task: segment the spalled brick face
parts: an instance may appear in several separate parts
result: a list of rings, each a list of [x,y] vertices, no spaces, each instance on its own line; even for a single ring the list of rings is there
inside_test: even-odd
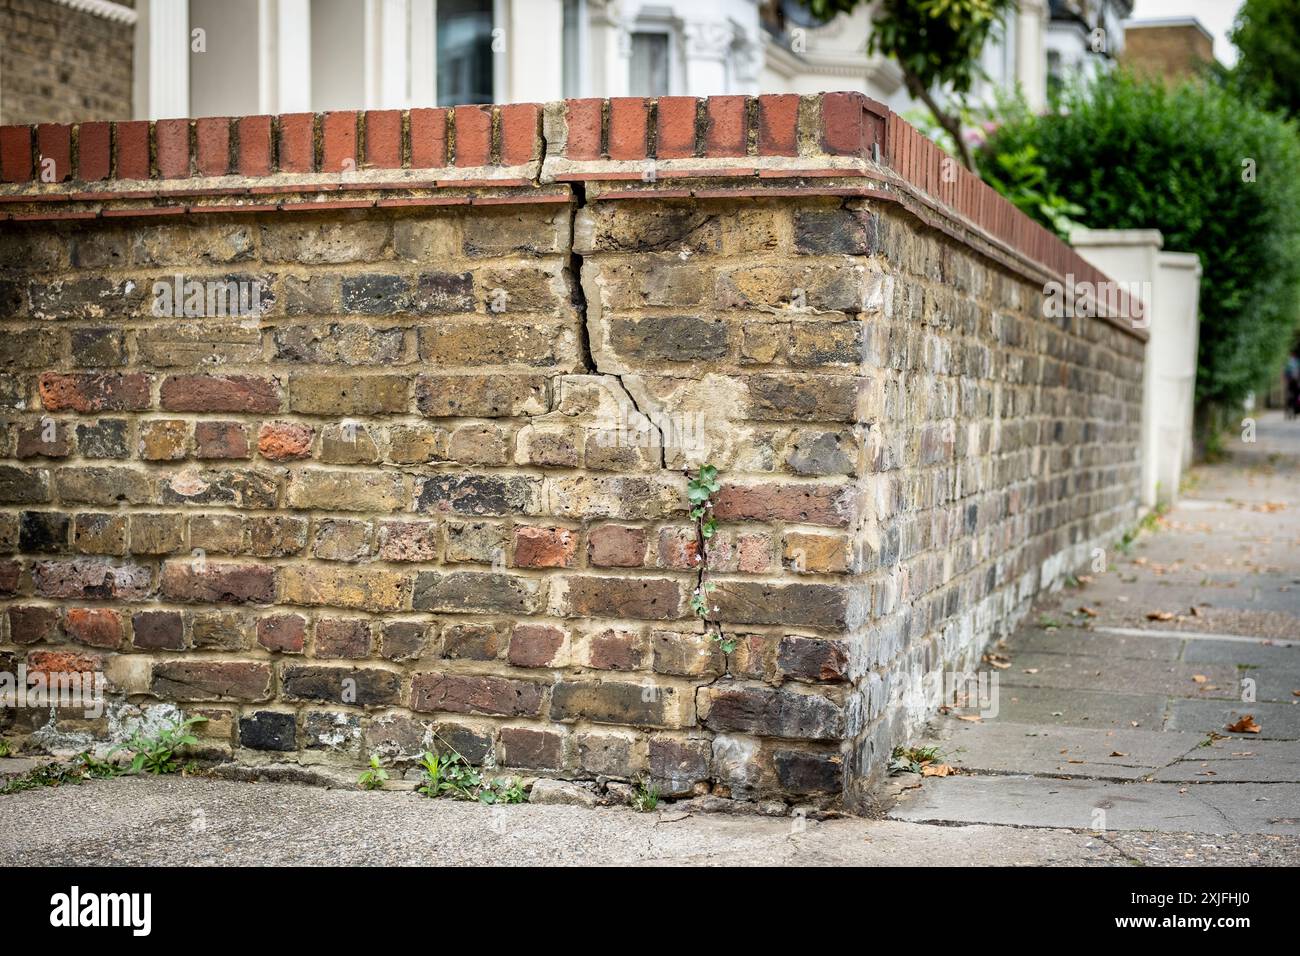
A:
[[[443,741],[474,760],[562,776],[652,777],[667,792],[859,799],[898,738],[926,714],[938,672],[970,669],[987,639],[1022,613],[1034,591],[1120,529],[1135,513],[1142,342],[1105,321],[1042,318],[1040,285],[880,199],[783,192],[693,200],[675,198],[670,187],[626,200],[591,187],[583,200],[351,210],[11,224],[0,237],[0,395],[7,425],[0,435],[0,658],[65,650],[102,656],[116,693],[138,703],[177,702],[215,717],[204,743],[240,756],[361,764],[372,751],[400,763]],[[704,638],[687,605],[703,562],[686,511],[684,471],[706,460],[721,468],[720,531],[706,558],[730,656]],[[256,283],[263,309],[256,315],[155,314],[154,287],[177,277]],[[746,113],[728,99],[705,111],[700,151],[743,132]],[[770,102],[763,135],[785,143],[797,104]],[[391,157],[392,144],[366,140],[365,155]]]

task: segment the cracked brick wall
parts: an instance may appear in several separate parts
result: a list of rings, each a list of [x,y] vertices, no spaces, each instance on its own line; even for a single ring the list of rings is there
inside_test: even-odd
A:
[[[853,93],[809,97],[572,101],[561,104],[0,129],[0,396],[6,425],[0,436],[0,656],[5,670],[105,672],[114,704],[98,719],[65,709],[5,711],[4,732],[30,749],[82,747],[162,705],[204,715],[204,751],[249,762],[359,766],[373,752],[401,769],[423,750],[451,745],[471,760],[549,776],[654,780],[664,791],[862,803],[890,753],[939,703],[943,674],[972,670],[986,642],[1013,624],[1036,594],[1120,533],[1136,515],[1143,334],[1122,316],[1046,318],[1043,282],[1099,274],[932,148],[881,106]],[[730,654],[708,638],[687,605],[702,563],[685,499],[686,471],[709,461],[724,474],[706,572]],[[231,315],[212,308],[252,289],[258,308]]]

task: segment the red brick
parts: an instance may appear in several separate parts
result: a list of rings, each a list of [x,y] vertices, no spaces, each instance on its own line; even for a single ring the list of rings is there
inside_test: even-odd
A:
[[[402,163],[402,115],[400,110],[373,110],[365,112],[365,146],[366,164],[371,167],[389,169],[400,168]]]
[[[411,690],[411,710],[423,712],[443,711],[459,713],[475,713],[510,716],[536,716],[540,711],[544,684],[485,675],[472,675],[427,673],[413,675]]]
[[[606,525],[590,530],[588,544],[589,564],[599,567],[639,567],[644,564],[648,535],[646,529],[611,525]]]
[[[313,656],[319,659],[337,658],[352,659],[361,659],[370,656],[372,641],[371,623],[365,619],[352,618],[350,619],[326,619],[318,620],[315,627],[315,638]]]
[[[657,118],[656,157],[662,159],[685,158],[694,156],[697,100],[692,97],[660,97],[657,102]]]
[[[357,113],[353,111],[342,111],[323,114],[322,123],[323,154],[322,171],[329,172],[355,171],[357,167]]]
[[[244,176],[268,176],[272,170],[271,132],[272,118],[266,115],[240,117],[238,121],[238,172]]]
[[[157,163],[160,177],[166,179],[186,178],[191,175],[189,141],[190,122],[186,119],[156,120],[154,129]]]
[[[548,625],[536,624],[516,624],[513,630],[508,651],[508,660],[512,665],[522,667],[544,667],[553,666],[556,655],[564,641],[564,633],[560,628]]]
[[[219,421],[200,421],[195,424],[195,437],[196,457],[218,459],[245,459],[251,457],[248,434],[245,426],[237,422]]]
[[[758,99],[758,153],[765,156],[797,156],[797,137],[800,97],[796,94],[761,95]]]
[[[168,377],[161,386],[160,399],[162,408],[170,411],[267,413],[279,410],[281,401],[278,386],[270,379],[238,375],[224,376],[181,375]]]
[[[273,602],[275,591],[275,569],[269,565],[228,563],[168,561],[164,564],[160,579],[160,591],[165,598],[176,601],[267,604]]]
[[[47,372],[40,375],[38,388],[43,408],[51,411],[70,410],[85,413],[107,410],[144,410],[150,407],[151,376],[141,373],[126,374],[60,373]]]
[[[196,163],[197,171],[200,176],[224,176],[230,172],[230,119],[225,117],[214,117],[195,120],[196,138]]]
[[[637,633],[609,629],[593,635],[589,640],[588,663],[590,667],[603,670],[635,670],[640,667],[642,656],[642,640]]]
[[[114,129],[115,146],[117,155],[114,177],[118,179],[150,179],[150,124],[146,121],[116,122]]]
[[[822,145],[826,152],[839,155],[857,155],[869,158],[869,148],[873,142],[880,142],[882,138],[886,112],[883,106],[856,92],[824,93],[821,102],[821,119]]]
[[[258,643],[267,650],[284,653],[301,653],[305,648],[306,620],[298,615],[276,615],[259,619],[256,626]]]
[[[571,530],[562,528],[520,527],[515,529],[514,566],[518,567],[535,568],[572,567],[577,547],[577,534]]]
[[[722,520],[783,521],[837,527],[848,527],[852,522],[854,491],[851,486],[810,484],[770,484],[753,486],[725,485],[715,498],[714,516]]]
[[[454,107],[455,140],[454,147],[454,165],[458,167],[473,167],[484,166],[490,164],[491,144],[491,107],[470,105]]]
[[[71,157],[71,126],[66,124],[40,124],[37,128],[38,162],[37,177],[42,181],[60,182],[70,178],[73,172]],[[46,165],[53,159],[52,178],[46,172]]]
[[[88,122],[79,125],[77,134],[78,146],[78,178],[84,181],[95,181],[105,179],[109,176],[111,169],[111,124],[104,122]]]
[[[178,612],[170,611],[145,611],[136,613],[132,616],[133,646],[137,648],[160,650],[180,650],[184,648],[183,625],[182,615]]]
[[[30,126],[5,126],[0,128],[0,179],[6,182],[25,182],[32,180],[32,138]]]
[[[658,545],[658,563],[660,567],[681,570],[696,570],[700,564],[698,535],[692,526],[660,529]]]
[[[566,122],[567,128],[564,154],[566,158],[576,160],[587,160],[598,159],[601,155],[602,115],[603,103],[601,99],[590,98],[566,100]]]
[[[116,648],[120,646],[123,635],[121,619],[115,611],[108,609],[70,608],[66,611],[64,625],[66,634],[73,641],[92,646],[106,648]]]
[[[8,611],[10,640],[16,644],[30,644],[56,639],[58,628],[58,612],[56,608],[40,606],[9,606]]]
[[[102,657],[96,654],[85,654],[67,650],[52,650],[50,651],[32,651],[28,653],[26,661],[28,674],[48,674],[93,673],[102,671],[104,664]]]
[[[263,457],[275,461],[290,460],[310,457],[314,431],[310,426],[288,422],[265,422],[261,427],[258,438],[258,450]]]
[[[521,165],[537,159],[540,154],[540,121],[541,111],[538,104],[526,103],[501,106],[500,111],[501,164],[505,166]]]
[[[645,159],[647,155],[648,102],[643,98],[624,97],[609,99],[609,155],[611,159],[624,160]]]
[[[747,152],[747,109],[745,96],[712,96],[706,100],[706,136],[705,157],[743,157]]]
[[[279,118],[279,168],[281,172],[300,173],[312,172],[314,168],[314,134],[315,116],[311,113],[282,114]]]
[[[447,125],[448,109],[419,108],[411,110],[409,115],[411,148],[410,167],[415,168],[441,168],[447,166]]]

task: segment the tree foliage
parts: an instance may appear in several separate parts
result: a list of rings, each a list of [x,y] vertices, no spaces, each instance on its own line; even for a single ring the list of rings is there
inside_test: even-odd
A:
[[[1294,118],[1300,118],[1300,0],[1246,0],[1240,10],[1230,38],[1239,51],[1238,61],[1230,76],[1242,91],[1255,97],[1265,106]]]
[[[1166,249],[1199,253],[1203,268],[1197,400],[1201,426],[1209,424],[1208,412],[1237,406],[1247,393],[1276,374],[1300,314],[1300,139],[1294,125],[1211,84],[1188,83],[1174,89],[1119,72],[1064,92],[1058,111],[1037,117],[1023,110],[1008,118],[984,145],[979,163],[995,170],[1003,167],[999,160],[1033,147],[1053,191],[1084,210],[1075,217],[1096,229],[1154,228],[1162,231]]]
[[[979,65],[980,54],[996,25],[1018,6],[1015,0],[882,0],[875,12],[866,50],[893,58],[900,65],[909,94],[925,103],[939,124],[950,134],[966,167],[972,167],[971,157],[961,135],[960,102],[980,74]],[[808,0],[807,6],[814,15],[824,21],[853,10],[866,0]],[[941,89],[957,100],[957,108],[944,108],[934,94]]]

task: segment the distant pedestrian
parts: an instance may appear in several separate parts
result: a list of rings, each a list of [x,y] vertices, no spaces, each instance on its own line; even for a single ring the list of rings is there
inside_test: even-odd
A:
[[[1286,394],[1286,418],[1294,418],[1300,415],[1300,349],[1288,356],[1285,368]]]

